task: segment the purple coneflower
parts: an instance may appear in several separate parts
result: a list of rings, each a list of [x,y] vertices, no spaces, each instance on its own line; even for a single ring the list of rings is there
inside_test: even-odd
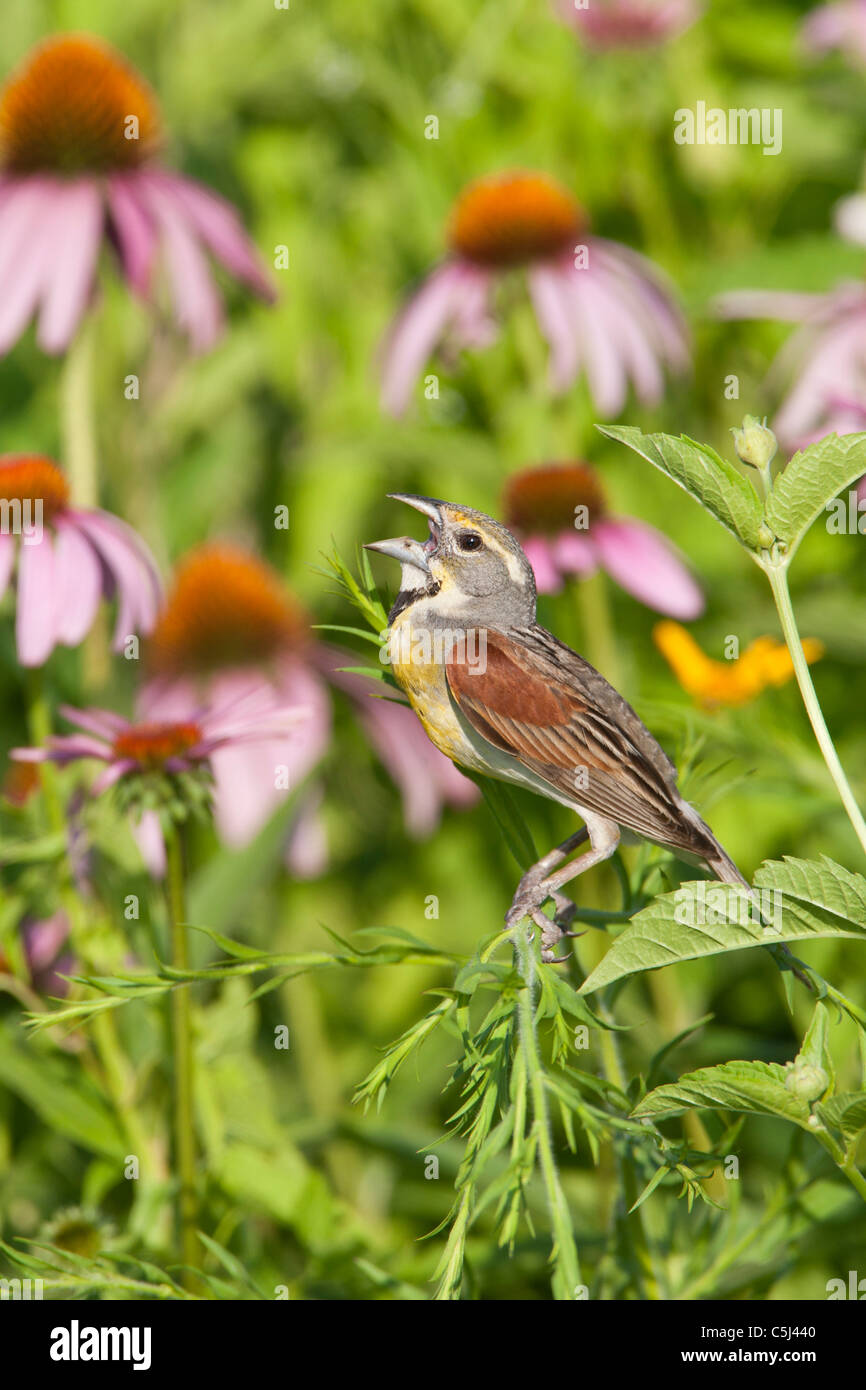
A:
[[[795,381],[774,418],[773,429],[782,444],[789,449],[800,448],[830,432],[849,433],[863,428],[861,418],[866,406],[866,286],[858,281],[842,281],[826,293],[749,290],[730,292],[719,297],[715,305],[722,316],[729,319],[769,318],[801,325],[778,356],[772,375]],[[866,245],[866,195],[854,195],[837,203],[834,220],[838,233],[854,244]]]
[[[436,825],[443,803],[466,804],[476,799],[476,789],[442,754],[429,755],[427,738],[409,709],[371,697],[382,689],[376,681],[337,670],[353,659],[316,640],[307,619],[274,572],[258,558],[231,544],[206,544],[190,552],[181,563],[152,635],[146,659],[150,674],[139,708],[147,719],[182,719],[203,703],[217,705],[240,696],[263,704],[303,705],[309,712],[305,723],[279,739],[219,749],[211,760],[215,781],[214,812],[217,829],[224,842],[234,848],[250,841],[284,800],[313,771],[326,752],[331,740],[331,704],[328,683],[348,694],[371,743],[402,792],[406,825],[412,835],[426,834]],[[319,791],[314,784],[305,798],[289,842],[286,861],[296,875],[313,875],[325,866],[325,846],[317,814]],[[286,769],[284,778],[274,779],[276,766]]]
[[[180,721],[132,722],[109,710],[93,708],[83,710],[61,705],[60,714],[80,731],[70,735],[51,735],[44,747],[14,749],[11,756],[19,761],[50,762],[63,765],[84,759],[95,759],[107,765],[91,786],[92,795],[100,795],[124,777],[157,773],[173,775],[194,771],[209,763],[218,750],[279,737],[306,717],[306,710],[278,708],[272,701],[268,715],[263,715],[260,704],[238,699],[220,709],[199,709],[193,718]]]
[[[546,175],[516,171],[482,179],[466,188],[452,212],[449,235],[451,256],[431,273],[400,313],[389,334],[384,354],[382,404],[395,416],[404,412],[425,362],[437,347],[463,348],[488,346],[497,333],[491,314],[495,288],[510,271],[525,269],[537,322],[551,349],[549,376],[552,390],[563,393],[583,371],[596,405],[605,416],[618,414],[625,402],[630,381],[643,404],[657,403],[663,393],[663,367],[683,371],[689,361],[685,326],[670,291],[657,268],[628,247],[588,234],[586,215],[569,193]]]
[[[517,533],[535,574],[539,593],[558,593],[566,576],[586,577],[602,567],[624,590],[657,611],[684,620],[696,618],[704,609],[702,592],[672,545],[652,527],[635,519],[609,516],[600,481],[587,463],[576,463],[552,463],[522,471],[509,478],[504,495],[505,523]]]
[[[18,659],[25,668],[43,664],[57,644],[76,646],[91,627],[101,598],[118,597],[118,610],[114,638],[115,649],[121,649],[128,635],[149,632],[155,619],[161,590],[154,562],[143,542],[127,524],[103,510],[70,507],[68,484],[59,467],[42,456],[8,455],[0,457],[0,508],[3,517],[0,532],[0,598],[9,585],[17,559],[16,592],[16,632]]]
[[[801,34],[805,46],[816,53],[822,54],[837,48],[845,55],[853,54],[860,63],[866,62],[866,0],[841,0],[841,3],[833,3],[820,6],[808,15],[802,27]]]
[[[692,0],[587,0],[557,0],[556,8],[561,18],[577,31],[587,45],[596,49],[641,48],[662,43],[678,35],[695,22],[702,8]]]
[[[177,321],[195,350],[206,350],[221,333],[222,305],[207,260],[206,251],[262,297],[272,298],[272,291],[234,208],[200,184],[160,167],[161,126],[154,96],[138,74],[108,44],[84,34],[48,38],[31,52],[0,93],[0,352],[7,352],[38,312],[37,340],[44,352],[57,353],[67,349],[92,295],[102,243],[116,251],[125,280],[142,298],[150,295],[158,248],[164,252]]]

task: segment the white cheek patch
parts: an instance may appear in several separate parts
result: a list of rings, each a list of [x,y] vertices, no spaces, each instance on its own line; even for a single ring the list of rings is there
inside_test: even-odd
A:
[[[487,537],[486,542],[489,549],[493,550],[504,560],[510,577],[522,586],[526,585],[526,576],[524,568],[518,556],[494,539]]]

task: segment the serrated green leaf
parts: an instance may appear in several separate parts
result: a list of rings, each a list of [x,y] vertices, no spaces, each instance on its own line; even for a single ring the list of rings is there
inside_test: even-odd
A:
[[[833,499],[866,472],[866,432],[842,436],[832,434],[796,453],[775,481],[765,507],[766,523],[778,539],[785,542],[790,553],[794,551],[811,525]]]
[[[866,1091],[842,1093],[816,1105],[815,1109],[823,1121],[830,1126],[839,1130],[849,1139],[854,1139],[866,1129]]]
[[[748,1113],[755,1113],[786,1119],[808,1129],[810,1105],[785,1086],[786,1069],[778,1064],[755,1061],[733,1061],[714,1067],[705,1068],[683,1075],[677,1082],[658,1087],[643,1098],[632,1112],[632,1118],[658,1120],[672,1117],[690,1109],[719,1108]]]
[[[845,937],[866,941],[866,879],[825,858],[821,862],[787,859],[765,862],[755,875],[755,885],[772,896],[760,898],[772,921],[769,926],[758,920],[755,909],[743,890],[711,881],[684,883],[674,892],[661,895],[635,915],[581,988],[585,994],[631,974],[682,961],[755,946],[832,937]]]
[[[677,437],[661,433],[646,435],[637,427],[619,426],[598,426],[602,433],[632,449],[661,471],[697,501],[743,544],[751,551],[759,549],[758,534],[762,519],[762,505],[754,488],[735,466],[708,446],[692,440],[686,436]]]
[[[755,885],[761,889],[778,890],[784,895],[786,906],[797,902],[808,908],[818,909],[850,926],[866,930],[866,877],[851,871],[823,854],[818,862],[786,856],[781,860],[765,861],[755,873]]]

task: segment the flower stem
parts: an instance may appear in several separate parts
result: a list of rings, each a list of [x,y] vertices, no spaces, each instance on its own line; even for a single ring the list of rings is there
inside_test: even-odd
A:
[[[832,779],[854,830],[865,853],[866,851],[866,823],[854,797],[824,719],[802,647],[788,587],[786,567],[769,561],[761,563],[768,577],[783,632],[792,661],[803,701],[817,741]]]
[[[573,586],[581,627],[582,654],[613,685],[619,689],[621,682],[621,673],[613,624],[606,575],[599,569],[595,574],[575,581]]]
[[[616,1156],[622,1184],[625,1213],[624,1219],[636,1264],[640,1272],[643,1297],[648,1300],[659,1300],[661,1296],[652,1256],[644,1226],[643,1209],[631,1210],[639,1195],[631,1153],[622,1151],[622,1145],[619,1141],[615,1146],[618,1151]],[[626,1096],[628,1083],[623,1068],[616,1036],[612,1029],[600,1029],[603,1069],[607,1079]],[[601,1016],[607,1021],[611,1021],[607,1011],[604,1007]]]
[[[519,969],[526,986],[519,991],[517,1003],[519,1044],[532,1098],[534,1126],[542,1177],[544,1182],[554,1239],[554,1256],[559,1277],[559,1300],[574,1299],[581,1284],[580,1264],[569,1211],[560,1182],[554,1155],[547,1101],[545,1077],[537,1040],[534,1005],[535,965],[527,935],[527,923],[524,919],[515,931],[515,948]]]
[[[45,691],[42,668],[32,668],[25,672],[28,733],[33,746],[43,747],[51,735],[52,727],[51,713]],[[48,824],[52,831],[65,831],[65,825],[58,778],[58,769],[54,763],[46,761],[39,764],[40,778]]]
[[[196,1162],[193,1105],[193,1056],[189,985],[178,985],[171,993],[174,1082],[174,1157],[179,1179],[179,1219],[181,1256],[185,1265],[196,1268],[199,1256],[197,1232],[198,1219],[195,1166]],[[183,853],[180,832],[174,825],[166,835],[167,861],[167,892],[171,929],[172,965],[178,969],[188,969]],[[192,1287],[191,1273],[186,1270],[182,1281],[185,1287]]]
[[[93,318],[89,314],[85,319],[66,356],[61,383],[61,425],[63,449],[63,463],[69,478],[71,498],[76,506],[90,508],[97,507],[99,500],[98,464],[96,444],[93,364],[94,352],[94,333]]]

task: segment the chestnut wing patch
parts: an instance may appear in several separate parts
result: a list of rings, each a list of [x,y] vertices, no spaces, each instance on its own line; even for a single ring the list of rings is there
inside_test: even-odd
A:
[[[456,705],[472,727],[492,744],[513,756],[558,791],[574,797],[574,801],[652,839],[701,853],[705,846],[698,826],[683,816],[674,783],[666,779],[624,730],[613,707],[610,711],[571,674],[566,681],[551,657],[527,650],[504,633],[486,631],[486,668],[452,658],[446,664],[447,681]]]

